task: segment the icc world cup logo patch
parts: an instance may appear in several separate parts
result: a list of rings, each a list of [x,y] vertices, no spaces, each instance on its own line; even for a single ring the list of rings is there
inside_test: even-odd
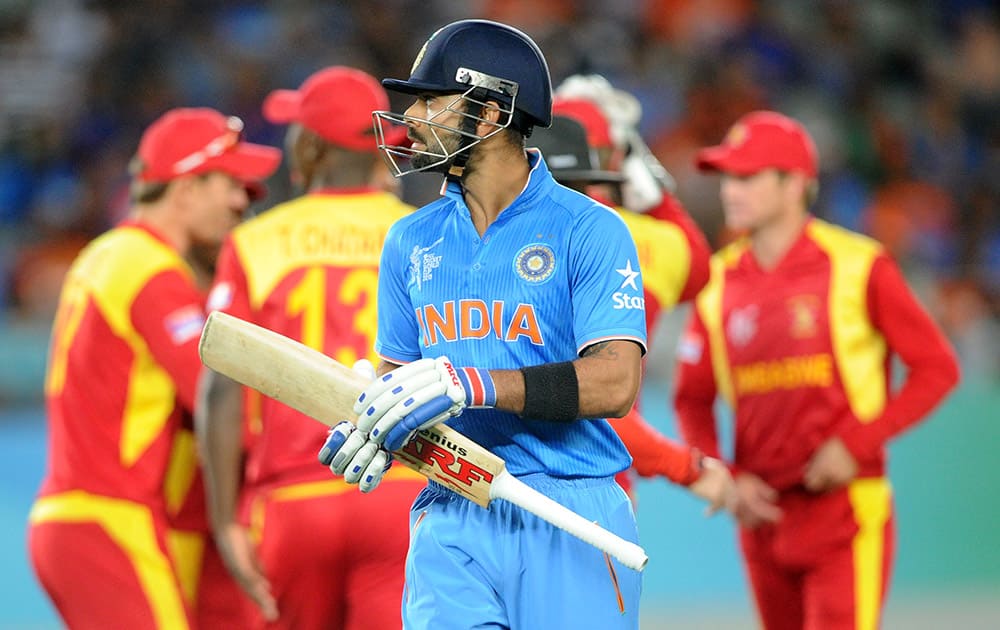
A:
[[[514,261],[514,269],[521,278],[530,284],[542,284],[550,279],[555,268],[555,259],[553,250],[546,244],[535,243],[523,247],[516,255]]]

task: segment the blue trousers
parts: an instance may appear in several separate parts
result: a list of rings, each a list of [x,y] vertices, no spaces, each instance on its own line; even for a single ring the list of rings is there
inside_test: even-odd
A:
[[[406,584],[403,602],[403,620],[406,630],[487,629],[533,630],[538,629],[638,629],[641,589],[641,574],[614,561],[595,548],[505,500],[494,500],[487,510],[432,482],[417,497],[411,511],[411,539],[406,564]],[[530,475],[520,479],[565,506],[630,541],[637,542],[637,526],[631,502],[613,478],[558,479],[542,475]]]

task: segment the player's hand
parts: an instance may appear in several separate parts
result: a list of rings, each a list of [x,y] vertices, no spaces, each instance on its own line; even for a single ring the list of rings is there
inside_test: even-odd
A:
[[[705,516],[711,516],[721,509],[731,510],[736,504],[736,490],[734,481],[726,465],[717,459],[705,456],[702,460],[702,471],[699,477],[688,486],[689,490],[697,496],[705,500],[708,504],[705,512]]]
[[[347,483],[358,484],[360,490],[365,493],[370,492],[378,486],[392,462],[391,454],[374,441],[368,439],[363,432],[348,421],[343,421],[332,428],[318,456],[320,463],[329,467],[334,474],[343,476]]]
[[[268,622],[277,621],[279,614],[276,601],[271,592],[270,584],[264,574],[253,544],[246,528],[236,523],[232,523],[215,532],[216,545],[222,559],[229,572],[242,589],[254,602]]]
[[[804,486],[812,492],[825,492],[844,486],[857,476],[859,468],[857,461],[841,440],[837,437],[832,437],[825,441],[813,454],[806,466],[803,478]]]
[[[354,411],[359,414],[358,429],[375,443],[384,445],[387,450],[392,451],[399,449],[419,430],[427,428],[462,413],[471,397],[457,371],[445,356],[434,359],[422,359],[400,367],[379,378],[369,385],[359,397],[354,406]]]
[[[777,506],[778,492],[774,488],[755,475],[748,473],[739,473],[735,480],[736,495],[734,504],[731,510],[732,514],[743,527],[754,528],[767,523],[776,523],[782,517],[782,510]]]

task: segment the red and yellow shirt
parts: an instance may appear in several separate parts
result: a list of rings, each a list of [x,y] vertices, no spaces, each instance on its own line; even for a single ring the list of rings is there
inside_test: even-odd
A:
[[[779,490],[799,486],[805,466],[815,449],[828,438],[839,435],[860,464],[860,476],[882,475],[885,465],[884,442],[913,424],[933,408],[958,381],[956,357],[937,327],[912,295],[898,269],[875,241],[812,218],[795,244],[770,272],[759,267],[746,241],[736,242],[712,257],[710,282],[698,297],[693,317],[678,347],[679,372],[675,406],[685,440],[709,454],[718,457],[718,442],[712,406],[718,393],[735,409],[735,469],[754,473]],[[890,354],[897,353],[909,370],[906,381],[897,392],[890,392]]]
[[[390,226],[413,209],[390,194],[368,190],[338,190],[312,193],[283,204],[237,227],[223,247],[208,305],[210,310],[221,310],[298,340],[349,366],[362,357],[375,362],[376,298],[378,264],[384,238]],[[327,429],[323,425],[274,400],[249,393],[244,407],[251,445],[247,466],[247,483],[254,485],[328,479],[329,474],[316,464],[317,447],[323,443]]]
[[[148,227],[138,223],[126,222],[96,239],[83,250],[67,274],[53,330],[46,382],[46,398],[49,426],[49,464],[41,490],[42,496],[73,490],[125,499],[163,508],[165,476],[174,438],[184,415],[192,410],[200,364],[196,348],[204,321],[202,299],[194,284],[193,274],[176,250]]]

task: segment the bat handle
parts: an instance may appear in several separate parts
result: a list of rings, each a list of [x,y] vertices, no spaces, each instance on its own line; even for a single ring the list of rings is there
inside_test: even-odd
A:
[[[521,507],[529,512],[558,527],[613,557],[623,565],[641,572],[648,561],[648,557],[642,547],[624,539],[576,513],[520,481],[504,469],[499,475],[495,476],[490,487],[490,498],[506,500]]]

